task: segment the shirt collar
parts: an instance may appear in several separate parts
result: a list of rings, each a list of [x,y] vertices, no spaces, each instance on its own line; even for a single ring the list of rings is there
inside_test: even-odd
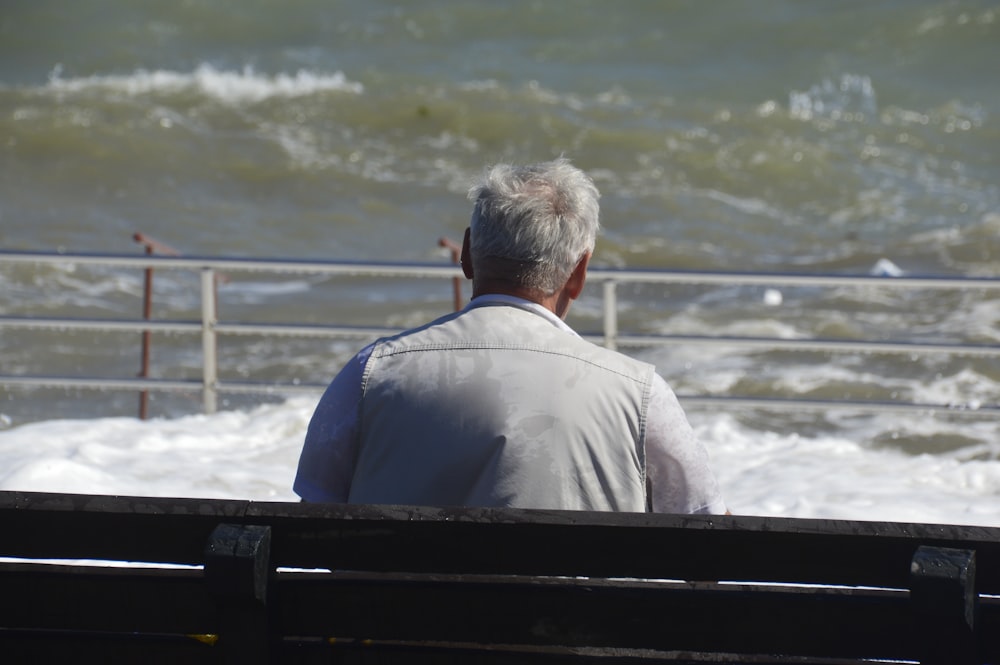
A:
[[[577,336],[579,335],[553,312],[538,303],[519,297],[503,294],[486,294],[473,298],[464,309],[469,309],[474,306],[489,304],[506,304],[530,311],[541,316],[560,329]]]

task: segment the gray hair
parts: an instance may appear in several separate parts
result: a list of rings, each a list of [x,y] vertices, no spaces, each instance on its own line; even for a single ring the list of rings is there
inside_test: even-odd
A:
[[[599,226],[599,193],[591,178],[564,157],[552,161],[523,166],[497,164],[487,169],[479,181],[469,189],[468,198],[475,203],[471,224],[470,251],[474,266],[489,258],[502,259],[522,264],[519,273],[509,277],[521,286],[552,294],[561,287],[584,254],[593,251]]]

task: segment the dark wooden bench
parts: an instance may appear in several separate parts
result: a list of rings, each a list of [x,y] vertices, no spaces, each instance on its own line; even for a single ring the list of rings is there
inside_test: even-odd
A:
[[[151,663],[642,663],[850,663],[869,659],[929,663],[1000,663],[1000,529],[941,525],[762,518],[303,504],[0,492],[0,558],[0,621],[0,661],[14,663],[124,662]],[[174,566],[92,565],[89,561],[170,563]]]

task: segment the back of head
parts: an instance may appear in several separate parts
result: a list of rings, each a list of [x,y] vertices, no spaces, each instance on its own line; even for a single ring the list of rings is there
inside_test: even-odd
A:
[[[536,289],[550,295],[561,287],[584,254],[593,251],[599,226],[599,193],[591,178],[563,157],[552,161],[524,166],[501,164],[490,167],[469,191],[469,197],[475,204],[471,224],[470,253],[477,271],[491,259],[513,267],[505,277],[523,288]]]

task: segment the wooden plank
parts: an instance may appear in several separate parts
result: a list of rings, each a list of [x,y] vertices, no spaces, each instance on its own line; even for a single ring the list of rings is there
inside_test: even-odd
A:
[[[996,596],[980,597],[977,616],[979,641],[978,649],[982,663],[1000,663],[1000,597]]]
[[[205,540],[218,521],[270,525],[273,530],[272,556],[276,565],[391,570],[528,574],[611,575],[661,578],[762,580],[907,587],[909,562],[920,544],[976,550],[980,565],[979,588],[986,593],[1000,593],[1000,528],[752,517],[725,517],[380,506],[362,506],[77,496],[0,492],[0,517],[7,528],[0,533],[0,554],[18,556],[113,557],[198,563]]]
[[[205,543],[212,530],[221,520],[242,516],[249,502],[188,499],[171,499],[15,492],[0,492],[0,556],[32,558],[98,559],[202,564]]]
[[[1,563],[0,569],[0,626],[6,628],[72,631],[104,631],[143,634],[218,634],[219,620],[212,598],[203,582],[201,570],[159,570],[17,563]]]
[[[647,577],[652,578],[758,580],[908,587],[909,564],[917,547],[924,544],[976,549],[981,564],[980,589],[1000,593],[1000,529],[927,525],[763,518],[581,513],[574,514],[533,511],[450,510],[367,506],[307,506],[294,516],[270,521],[275,531],[275,557],[289,565],[383,570],[400,569],[421,571]],[[248,520],[263,518],[259,505],[249,507]],[[403,562],[394,560],[397,552],[406,552]]]
[[[565,647],[527,647],[425,642],[338,641],[331,643],[324,640],[290,640],[286,641],[280,656],[282,665],[327,665],[332,662],[342,665],[447,665],[550,665],[562,663],[577,665],[650,665],[656,663],[679,665],[731,664],[736,665],[861,665],[857,659],[847,659],[784,657],[772,655],[678,652],[667,652],[638,649],[608,649]]]
[[[14,630],[0,629],[0,652],[5,663],[46,665],[64,663],[106,663],[148,665],[213,665],[219,662],[218,650],[209,643],[190,636],[113,633],[88,633]]]
[[[767,653],[794,656],[905,658],[915,654],[907,593],[872,590],[762,587],[741,585],[677,584],[596,580],[407,575],[313,574],[279,574],[276,623],[284,634],[322,638],[387,641],[425,641],[619,648],[726,653]]]

